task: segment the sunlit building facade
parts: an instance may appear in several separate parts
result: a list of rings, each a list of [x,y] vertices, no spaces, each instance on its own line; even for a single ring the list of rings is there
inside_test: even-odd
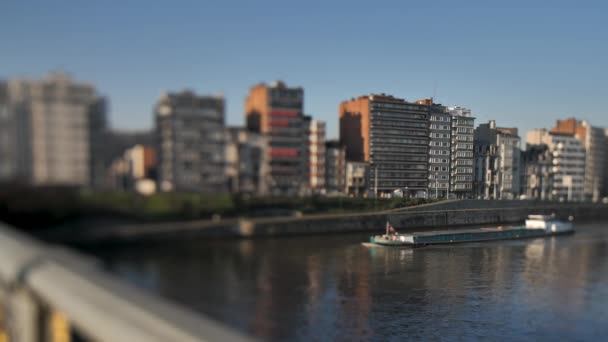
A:
[[[424,104],[412,103],[399,98],[383,94],[372,94],[342,102],[339,107],[340,127],[340,141],[346,148],[346,161],[369,162],[370,184],[370,189],[379,196],[389,196],[396,191],[404,192],[408,196],[426,196],[429,179],[429,126],[430,106]]]

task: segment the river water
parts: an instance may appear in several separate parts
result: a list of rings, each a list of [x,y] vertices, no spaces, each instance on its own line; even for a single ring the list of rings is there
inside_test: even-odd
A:
[[[201,312],[249,335],[266,340],[314,341],[335,340],[345,341],[368,340],[378,341],[412,339],[437,340],[447,339],[520,340],[599,340],[608,336],[608,224],[580,224],[575,235],[546,238],[425,247],[416,249],[366,248],[359,243],[367,239],[367,234],[357,234],[288,238],[264,238],[240,241],[236,240],[172,242],[150,246],[126,245],[91,251],[102,259],[109,270],[141,287]]]

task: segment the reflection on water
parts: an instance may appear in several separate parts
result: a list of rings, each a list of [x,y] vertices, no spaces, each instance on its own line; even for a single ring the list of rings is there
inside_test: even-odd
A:
[[[94,252],[105,260],[110,270],[142,287],[202,312],[254,336],[275,340],[379,340],[411,338],[430,339],[569,339],[590,339],[604,337],[608,332],[608,232],[602,224],[582,225],[576,235],[532,240],[521,240],[428,247],[415,249],[365,248],[358,243],[367,237],[359,234],[335,236],[219,241],[168,242],[165,246],[125,246]]]

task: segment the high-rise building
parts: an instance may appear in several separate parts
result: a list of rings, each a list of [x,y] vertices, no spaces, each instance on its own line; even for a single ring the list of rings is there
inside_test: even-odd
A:
[[[199,96],[190,91],[185,91],[177,93],[167,93],[162,96],[155,107],[156,127],[159,159],[158,174],[159,190],[164,191],[187,191],[215,193],[225,191],[224,165],[225,113],[225,102],[223,96]]]
[[[581,201],[585,198],[584,194],[586,150],[582,142],[573,134],[550,132],[543,129],[537,129],[529,132],[527,136],[527,149],[531,149],[534,146],[539,146],[546,145],[550,152],[551,164],[552,165],[549,176],[552,181],[548,186],[551,191],[548,199],[552,200],[569,201]]]
[[[452,126],[451,141],[450,189],[456,198],[471,198],[473,195],[473,179],[474,175],[473,171],[474,151],[473,153],[474,143],[474,122],[475,118],[471,115],[471,110],[457,106],[447,108],[452,117],[451,122]]]
[[[339,109],[340,123],[340,141],[346,148],[346,157],[348,161],[368,162],[370,166],[369,172],[372,179],[369,186],[375,190],[377,185],[378,196],[388,196],[397,190],[405,192],[408,196],[425,194],[428,186],[429,148],[429,126],[430,106],[422,104],[412,103],[392,96],[373,94],[342,102]]]
[[[230,192],[251,194],[258,195],[266,195],[268,192],[269,167],[267,150],[268,146],[267,138],[260,134],[249,131],[247,129],[238,127],[231,127],[226,130],[226,171],[227,187]]]
[[[268,137],[270,165],[270,186],[272,194],[283,195],[295,195],[302,194],[307,185],[306,172],[306,138],[303,115],[303,108],[304,90],[300,88],[290,88],[280,81],[270,85],[259,84],[251,88],[245,103],[246,119],[248,129]]]
[[[474,134],[475,172],[474,193],[477,198],[488,199],[513,199],[517,198],[521,190],[520,181],[521,172],[520,167],[521,152],[520,147],[521,143],[517,128],[506,128],[496,127],[495,121],[491,120],[488,124],[482,124],[477,127]]]
[[[106,110],[104,99],[99,96],[92,85],[73,81],[67,74],[55,73],[42,80],[15,79],[7,81],[4,87],[2,104],[4,119],[12,132],[8,136],[6,146],[10,146],[12,160],[3,172],[24,180],[34,185],[87,186],[94,184],[97,176],[103,179],[103,173],[94,172],[93,164],[96,159],[94,146],[99,144],[95,130],[102,130],[105,122]]]
[[[325,165],[326,169],[325,178],[326,189],[328,194],[344,193],[346,180],[346,149],[339,141],[327,141],[325,145]]]
[[[314,194],[325,192],[325,143],[326,125],[324,121],[316,120],[309,116],[305,116],[305,122],[307,141],[307,148],[306,153],[307,157],[306,166],[308,182],[308,189]]]
[[[599,201],[603,187],[606,164],[606,139],[604,129],[592,126],[586,121],[581,121],[574,118],[563,120],[558,120],[555,126],[550,132],[572,135],[581,141],[586,151],[586,159],[585,172],[584,191],[585,199],[595,201]]]
[[[433,99],[419,100],[418,104],[426,104],[430,106],[431,113],[430,117],[429,150],[429,170],[428,193],[430,198],[447,198],[450,187],[451,146],[452,120],[452,116],[447,110],[447,108],[438,104],[433,104]]]

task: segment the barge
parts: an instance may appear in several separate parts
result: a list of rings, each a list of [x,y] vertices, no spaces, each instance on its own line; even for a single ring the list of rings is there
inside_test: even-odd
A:
[[[485,228],[458,230],[447,230],[411,233],[407,234],[400,234],[387,222],[386,234],[370,237],[370,242],[364,245],[395,246],[409,246],[413,247],[434,244],[444,244],[487,241],[507,239],[534,238],[562,234],[574,233],[573,218],[569,217],[568,221],[560,220],[553,215],[530,215],[526,221],[524,226]]]

